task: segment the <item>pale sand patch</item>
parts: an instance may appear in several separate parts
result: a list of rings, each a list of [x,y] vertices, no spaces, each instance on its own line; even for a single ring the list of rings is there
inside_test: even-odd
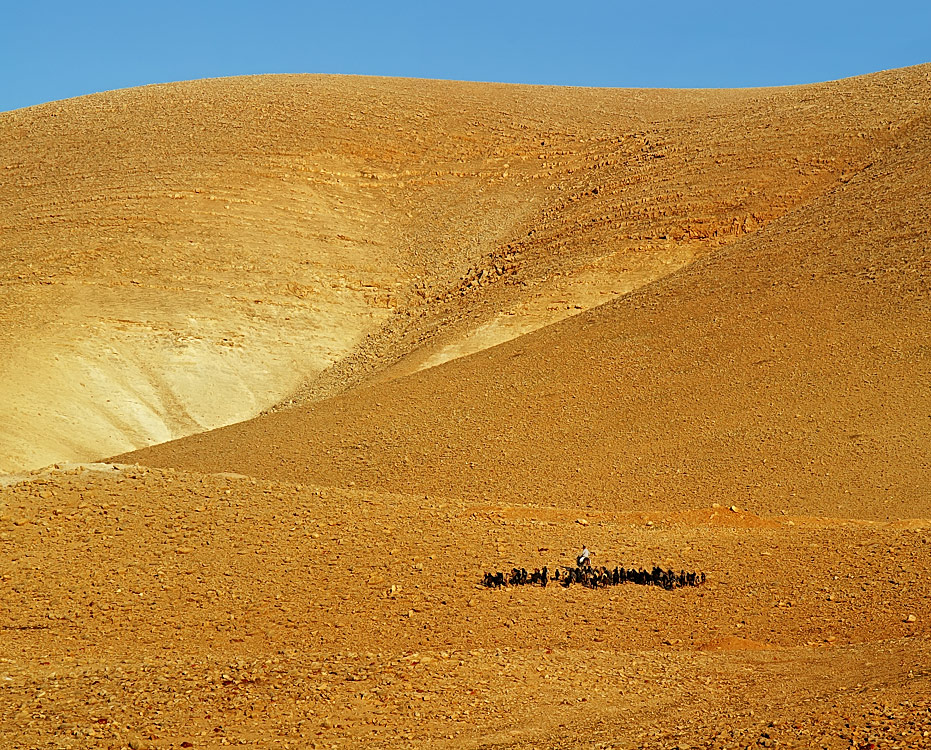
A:
[[[229,301],[197,300],[194,294],[170,295],[153,307],[125,299],[118,318],[106,313],[117,304],[111,291],[95,289],[82,307],[83,321],[74,310],[53,329],[46,328],[11,352],[0,368],[0,418],[5,426],[0,436],[0,471],[15,472],[64,461],[74,462],[114,454],[248,419],[292,392],[307,373],[320,372],[342,355],[389,313],[369,304],[363,291],[331,290],[314,296],[312,303],[278,298],[251,311]],[[185,313],[179,316],[165,309],[174,301]]]

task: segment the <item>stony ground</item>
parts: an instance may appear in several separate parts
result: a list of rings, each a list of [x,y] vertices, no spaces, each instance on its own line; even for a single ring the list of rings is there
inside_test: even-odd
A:
[[[139,468],[98,467],[37,474],[0,491],[2,608],[0,664],[0,736],[7,747],[546,747],[869,747],[931,747],[931,686],[927,562],[931,549],[931,520],[887,523],[804,517],[759,518],[742,510],[711,506],[671,515],[588,513],[553,506],[473,505],[436,498],[389,495]],[[568,562],[584,542],[602,565],[661,565],[707,571],[709,581],[703,588],[668,591],[631,584],[597,591],[556,586],[489,590],[478,585],[483,571]]]

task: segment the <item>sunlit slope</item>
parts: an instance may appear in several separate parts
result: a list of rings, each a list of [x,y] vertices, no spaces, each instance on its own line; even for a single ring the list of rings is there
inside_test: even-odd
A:
[[[349,351],[364,333],[379,325],[420,275],[437,276],[436,253],[423,243],[417,218],[405,223],[408,207],[395,201],[405,180],[431,224],[430,236],[441,242],[454,224],[464,240],[444,247],[449,267],[454,267],[486,240],[469,235],[470,219],[458,214],[468,208],[495,215],[481,194],[467,203],[436,206],[437,188],[461,153],[445,142],[452,127],[443,122],[420,133],[414,125],[432,97],[389,86],[383,94],[364,81],[311,78],[260,78],[197,82],[122,91],[5,114],[0,121],[3,172],[0,257],[4,287],[3,435],[0,439],[0,469],[93,455],[165,439],[252,416]],[[497,207],[508,204],[507,195],[494,195]]]
[[[931,437],[931,116],[914,118],[875,162],[820,198],[721,251],[627,297],[471,357],[319,403],[139,452],[127,458],[148,464],[208,471],[234,471],[260,476],[475,499],[551,502],[616,509],[674,509],[714,502],[759,511],[884,518],[928,517],[931,512],[928,447]]]
[[[366,379],[408,373],[507,340],[635,289],[770,223],[837,186],[872,162],[927,105],[927,69],[918,68],[800,88],[710,92],[590,90],[380,79],[298,76],[213,80],[119,91],[0,115],[0,470],[16,470],[58,461],[94,458],[245,419],[285,398],[310,399],[341,392]]]

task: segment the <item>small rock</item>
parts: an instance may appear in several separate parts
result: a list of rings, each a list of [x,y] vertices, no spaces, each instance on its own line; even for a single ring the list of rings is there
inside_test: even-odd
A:
[[[912,623],[916,622],[917,617],[913,614],[909,614],[904,618],[904,622],[908,623]]]
[[[729,510],[736,513],[737,512],[739,511],[738,507],[735,505],[731,505],[733,506],[730,506]]]
[[[589,521],[583,518],[581,518],[576,520],[576,523],[580,525],[585,526],[589,525]]]

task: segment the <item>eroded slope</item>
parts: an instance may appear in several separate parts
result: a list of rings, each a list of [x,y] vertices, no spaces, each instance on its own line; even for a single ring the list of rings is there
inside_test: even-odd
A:
[[[202,471],[235,471],[255,476],[478,500],[551,501],[605,509],[678,508],[712,500],[769,513],[798,512],[879,518],[931,516],[927,451],[931,408],[929,227],[931,223],[931,121],[924,115],[905,128],[896,142],[868,168],[815,201],[680,272],[617,301],[471,357],[322,402],[132,454],[122,459]]]
[[[610,91],[377,79],[289,76],[193,82],[109,93],[0,115],[0,232],[1,471],[104,455],[245,419],[300,389],[301,400],[338,393],[406,357],[395,374],[433,365],[522,334],[645,284],[809,201],[867,165],[921,109],[927,73],[921,68],[811,87],[731,92]]]

